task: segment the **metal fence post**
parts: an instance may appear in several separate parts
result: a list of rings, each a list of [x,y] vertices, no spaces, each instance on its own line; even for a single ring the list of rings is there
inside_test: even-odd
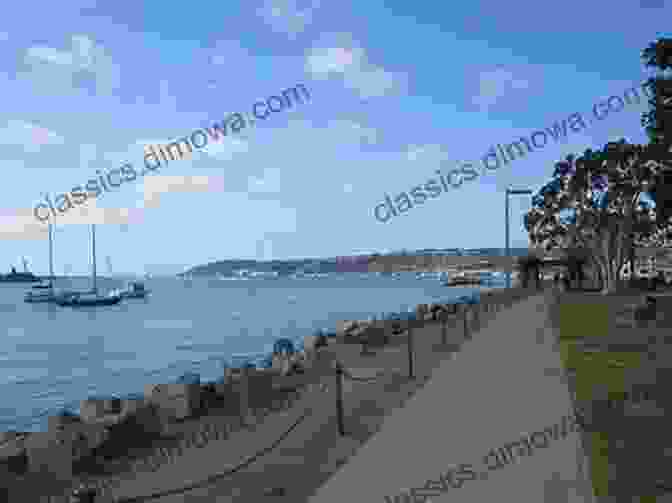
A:
[[[412,320],[409,325],[407,337],[408,337],[407,345],[408,353],[408,370],[409,378],[412,379],[414,378],[414,343],[413,324]]]
[[[241,425],[245,426],[248,422],[249,410],[249,368],[243,367],[240,371],[240,385],[239,389],[240,407],[240,413]]]
[[[343,369],[340,362],[338,360],[335,362],[336,368],[336,409],[337,415],[338,429],[340,436],[345,436],[344,428],[343,407],[343,391],[342,387],[343,375]]]
[[[463,315],[464,333],[464,337],[467,338],[469,337],[469,332],[467,316],[468,316],[468,312],[467,305],[463,303],[462,311]]]
[[[447,312],[442,310],[440,314],[442,323],[441,326],[441,344],[444,346],[448,345],[447,344],[447,318],[448,320]]]

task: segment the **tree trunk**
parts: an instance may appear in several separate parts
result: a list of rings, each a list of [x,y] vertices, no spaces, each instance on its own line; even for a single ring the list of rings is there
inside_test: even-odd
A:
[[[619,267],[615,260],[603,259],[602,267],[605,280],[603,283],[601,293],[604,295],[615,293],[618,289],[619,284],[618,279]]]

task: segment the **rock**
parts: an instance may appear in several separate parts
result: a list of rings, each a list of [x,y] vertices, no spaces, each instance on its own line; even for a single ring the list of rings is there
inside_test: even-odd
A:
[[[75,447],[72,431],[67,430],[65,426],[62,430],[53,430],[46,432],[38,432],[31,436],[26,443],[26,447],[28,462],[28,472],[36,474],[47,474],[61,481],[69,481],[72,477],[72,465],[78,453]]]
[[[285,488],[281,487],[272,487],[270,488],[266,488],[264,491],[264,496],[275,497],[285,496],[286,492]]]
[[[150,403],[155,405],[162,412],[166,413],[169,417],[180,420],[191,416],[201,407],[201,389],[199,384],[176,384],[168,384],[158,387],[150,397]]]
[[[289,358],[279,355],[273,355],[273,362],[272,369],[278,372],[282,375],[289,375],[291,370],[292,364],[291,360]]]
[[[388,343],[388,338],[383,329],[380,325],[378,326],[373,326],[367,327],[363,332],[360,337],[361,342],[368,347],[379,347],[383,346]]]
[[[96,499],[98,492],[94,487],[88,487],[81,483],[72,493],[70,501],[73,503],[94,503]]]
[[[360,322],[356,320],[342,320],[337,323],[337,333],[340,334],[346,335],[351,332],[359,326]]]
[[[327,336],[323,334],[318,334],[314,335],[304,336],[304,350],[309,351],[307,352],[317,350],[323,347],[327,347],[328,343]]]
[[[126,424],[132,423],[135,429],[141,430],[147,434],[152,434],[163,433],[167,422],[170,418],[158,408],[156,404],[148,402],[143,404],[124,419]]]
[[[160,388],[165,385],[157,384],[148,384],[144,385],[144,400],[147,402],[151,401],[153,395],[159,393]]]
[[[58,413],[48,417],[48,431],[55,431],[59,430],[68,425],[81,422],[81,418],[77,414],[64,410],[63,410]]]
[[[125,418],[133,414],[138,410],[145,404],[144,399],[140,398],[127,398],[121,400],[121,408],[120,419]]]
[[[105,404],[102,399],[92,398],[80,401],[80,416],[83,422],[88,423],[94,422],[103,418],[105,414]]]
[[[0,463],[4,462],[17,456],[21,456],[25,454],[26,450],[25,444],[27,437],[22,436],[15,432],[2,432],[0,438]]]
[[[20,436],[20,434],[16,432],[10,431],[6,432],[0,432],[0,444],[2,444],[11,440],[15,439]]]

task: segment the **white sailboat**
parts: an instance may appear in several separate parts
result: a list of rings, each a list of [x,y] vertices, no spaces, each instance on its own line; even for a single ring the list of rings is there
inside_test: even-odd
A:
[[[96,266],[95,231],[95,224],[92,224],[92,261],[93,265],[92,270],[92,289],[88,292],[82,292],[72,293],[56,300],[57,305],[65,307],[88,307],[118,304],[121,300],[121,296],[117,294],[102,295],[98,293],[97,285]]]
[[[68,296],[71,292],[66,291],[56,292],[54,286],[53,248],[53,237],[52,224],[50,223],[48,227],[49,235],[49,281],[47,285],[37,285],[33,286],[31,291],[25,292],[24,301],[30,303],[39,303],[54,302],[59,298]]]

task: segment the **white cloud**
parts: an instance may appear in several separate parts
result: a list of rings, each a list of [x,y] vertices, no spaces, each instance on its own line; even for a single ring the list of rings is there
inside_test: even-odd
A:
[[[92,162],[96,160],[98,156],[97,150],[97,146],[94,144],[81,144],[79,148],[80,158],[80,167],[85,169],[89,169]]]
[[[271,29],[277,32],[287,34],[291,39],[295,38],[297,34],[303,32],[306,28],[312,22],[314,13],[319,7],[319,1],[313,0],[311,4],[303,9],[299,8],[297,0],[266,0],[263,6],[257,10],[257,13]]]
[[[405,83],[405,79],[402,75],[386,71],[382,67],[371,64],[368,60],[364,49],[357,47],[329,46],[327,47],[315,47],[310,50],[306,59],[306,71],[313,77],[319,79],[327,79],[334,75],[342,78],[345,86],[358,92],[362,98],[379,97],[395,91],[402,87]]]
[[[144,178],[144,195],[146,208],[155,208],[159,207],[160,201],[160,195],[164,193],[190,193],[219,192],[224,189],[224,179],[220,176],[175,176],[157,175]]]
[[[479,94],[473,98],[472,102],[482,109],[486,109],[494,104],[506,94],[507,90],[512,89],[516,90],[529,89],[530,83],[526,80],[516,79],[511,71],[501,67],[482,72],[479,77]]]
[[[331,73],[344,73],[347,69],[353,65],[360,68],[363,63],[364,51],[360,48],[349,49],[341,47],[328,47],[326,48],[313,48],[307,58],[307,68],[310,73],[317,77],[327,77]]]
[[[376,129],[362,126],[361,124],[351,120],[334,120],[329,122],[329,128],[331,132],[341,138],[371,144],[376,143],[378,135]]]
[[[427,163],[429,164],[438,163],[447,159],[448,159],[447,153],[445,152],[444,147],[438,144],[428,144],[430,145],[414,146],[409,147],[405,154],[408,161],[413,162]]]
[[[0,144],[9,145],[17,145],[22,147],[29,152],[39,152],[40,148],[46,145],[64,144],[64,138],[53,132],[45,128],[32,123],[21,120],[9,120],[4,128],[0,129]]]
[[[27,49],[24,60],[26,67],[24,75],[37,84],[49,90],[59,85],[68,88],[75,88],[78,84],[78,79],[85,75],[93,78],[98,92],[110,93],[118,89],[120,77],[119,67],[112,60],[101,45],[84,35],[76,35],[71,37],[71,50],[61,50],[46,46],[34,46]]]
[[[235,155],[247,153],[249,150],[249,142],[243,139],[234,137],[228,137],[227,139],[214,143],[208,143],[208,145],[202,149],[202,152],[218,160],[229,161],[233,159]]]
[[[275,194],[281,192],[281,186],[280,169],[276,168],[265,168],[262,177],[250,176],[248,179],[248,193],[257,194]]]
[[[139,224],[143,222],[144,211],[140,209],[128,208],[101,208],[97,207],[95,198],[90,198],[84,204],[77,206],[76,205],[62,213],[58,210],[55,221],[59,228],[65,225],[87,225],[92,223],[120,225]],[[0,240],[48,240],[48,221],[40,222],[35,216],[33,207],[26,209],[6,209],[0,210]],[[43,208],[40,211],[40,216],[44,218],[48,215],[50,220],[54,216]]]

